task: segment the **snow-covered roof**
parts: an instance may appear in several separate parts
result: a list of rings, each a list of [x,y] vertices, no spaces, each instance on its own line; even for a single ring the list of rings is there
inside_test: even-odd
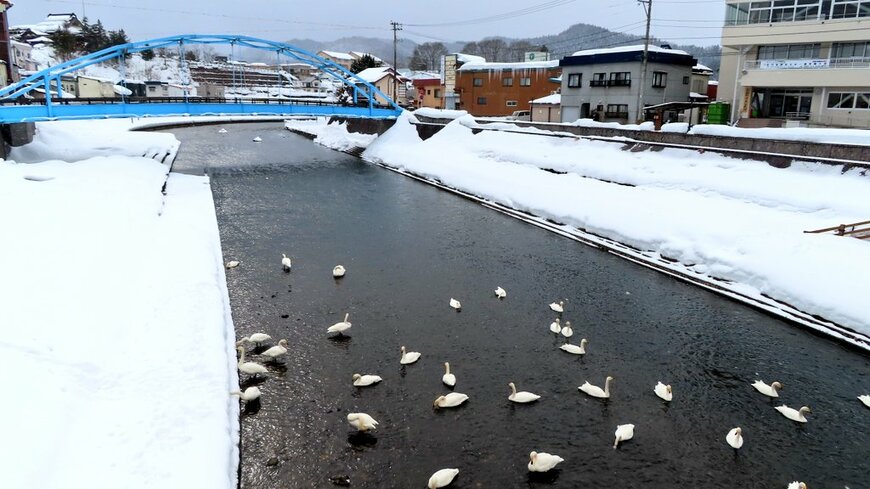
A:
[[[435,79],[440,80],[440,74],[436,73],[421,71],[416,71],[418,72],[413,72],[405,76],[412,80],[428,80]]]
[[[342,52],[330,51],[326,50],[322,50],[320,52],[329,57],[337,59],[352,61],[354,58],[350,54]]]
[[[707,95],[702,94],[695,92],[690,92],[689,94],[689,98],[693,99],[698,98],[704,98],[704,99],[708,98]]]
[[[708,85],[712,85],[717,86],[719,85],[719,81],[715,80],[710,80],[709,82],[708,80]]]
[[[396,73],[390,67],[375,67],[371,68],[368,68],[356,74],[360,77],[360,78],[370,83],[374,83],[388,75]]]
[[[714,73],[712,69],[704,65],[699,63],[692,67],[693,72],[700,72],[710,74]]]
[[[644,47],[643,45],[632,45],[630,46],[624,46],[608,48],[581,50],[573,53],[572,56],[588,56],[605,54],[643,51]],[[664,48],[650,44],[647,51],[651,52],[666,53],[680,55],[689,55],[686,51]]]
[[[559,60],[553,60],[551,61],[517,62],[509,63],[489,62],[467,63],[463,65],[458,69],[461,71],[491,70],[502,69],[516,70],[550,68],[554,68],[559,66]]]
[[[21,30],[30,29],[33,31],[39,31],[43,33],[51,33],[64,28],[65,25],[69,22],[77,19],[74,13],[65,13],[63,14],[50,14],[42,21],[36,24],[19,25],[9,28],[12,30]]]
[[[28,40],[27,42],[31,44],[47,43],[51,43],[51,39],[47,37],[43,36],[38,36],[40,37],[33,38]]]
[[[367,55],[368,56],[372,57],[375,61],[379,62],[383,62],[383,60],[376,56],[370,53],[354,51],[351,51],[349,54],[353,57],[357,59],[361,58]]]
[[[547,96],[536,99],[531,101],[531,104],[539,104],[556,105],[560,105],[561,101],[561,94],[552,94]]]
[[[473,55],[462,53],[452,53],[457,55],[457,61],[461,63],[485,63],[486,59],[481,56]]]

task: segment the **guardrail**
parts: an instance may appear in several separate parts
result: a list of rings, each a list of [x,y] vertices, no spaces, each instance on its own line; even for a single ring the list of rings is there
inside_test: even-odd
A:
[[[250,104],[283,105],[334,106],[339,105],[333,102],[304,97],[278,98],[213,97],[139,97],[127,96],[125,97],[100,97],[52,99],[50,103],[54,106],[65,105],[128,104],[163,104],[167,103],[190,104]],[[0,99],[0,106],[15,106],[46,105],[45,99],[38,99],[19,97],[15,99]],[[368,100],[358,102],[357,107],[368,107]],[[381,104],[374,104],[374,108],[388,108],[389,106]]]

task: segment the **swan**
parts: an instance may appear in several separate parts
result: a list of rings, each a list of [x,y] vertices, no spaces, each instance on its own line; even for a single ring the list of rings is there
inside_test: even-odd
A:
[[[442,382],[447,385],[451,387],[455,386],[456,383],[456,379],[455,375],[450,373],[450,366],[448,362],[444,363],[446,373],[442,377]]]
[[[673,396],[672,393],[672,389],[671,385],[666,385],[659,381],[654,387],[654,391],[657,396],[666,401],[670,402]]]
[[[290,258],[285,255],[287,254],[282,254],[282,259],[281,261],[282,267],[285,272],[289,272],[291,269],[292,263]]]
[[[500,299],[504,299],[506,296],[506,292],[502,287],[498,286],[494,291],[496,296]]]
[[[531,451],[529,457],[528,470],[531,472],[546,472],[556,467],[560,463],[565,460],[561,457],[544,452],[539,453],[534,451]]]
[[[218,132],[222,134],[227,133],[227,130],[224,128],[220,128]]]
[[[262,142],[262,138],[258,136],[254,138],[253,137],[253,142]]]
[[[788,485],[787,489],[808,489],[808,485],[803,482],[793,481]]]
[[[378,424],[376,420],[366,413],[349,413],[347,416],[347,420],[349,424],[359,431],[363,432],[375,429]]]
[[[338,335],[342,335],[345,331],[351,328],[352,323],[348,322],[349,314],[350,313],[346,313],[344,320],[341,322],[336,323],[327,329],[327,333],[338,333]]]
[[[784,388],[780,382],[773,382],[769,385],[760,380],[756,380],[752,385],[757,391],[769,397],[775,398],[779,397],[777,390]]]
[[[857,397],[865,406],[870,407],[870,395],[861,395]]]
[[[561,333],[563,337],[569,338],[574,335],[573,334],[573,328],[572,330],[570,321],[566,321],[564,327],[561,329]]]
[[[613,448],[616,449],[619,443],[620,442],[629,440],[633,438],[635,425],[631,424],[627,424],[623,425],[618,425],[615,434],[615,440]]]
[[[287,339],[280,339],[277,346],[273,346],[262,353],[262,355],[274,359],[278,357],[287,353]]]
[[[726,436],[726,440],[729,445],[734,449],[738,449],[742,447],[744,441],[742,435],[742,430],[739,426],[729,431]]]
[[[238,390],[230,393],[232,395],[240,397],[240,399],[246,401],[246,402],[256,400],[261,396],[261,392],[257,386],[247,387],[244,392]]]
[[[810,408],[805,406],[797,410],[790,408],[785,405],[775,407],[775,409],[781,413],[782,415],[791,420],[802,423],[806,423],[808,421],[805,415],[811,412]]]
[[[370,386],[377,383],[381,382],[382,380],[381,376],[368,374],[366,375],[361,375],[357,373],[352,376],[353,381],[353,385],[359,387]]]
[[[245,353],[244,348],[240,346],[236,349],[240,354],[240,358],[238,362],[238,370],[242,372],[247,374],[254,375],[261,373],[268,373],[268,370],[263,366],[255,362],[247,362],[245,359]]]
[[[550,304],[549,305],[550,309],[558,313],[563,313],[564,309],[564,301],[559,301],[558,303],[554,302]]]
[[[225,266],[228,269],[234,268],[238,266],[239,266],[240,262],[236,260],[231,260],[233,261],[228,261]]]
[[[577,355],[583,355],[586,353],[585,348],[588,343],[588,340],[584,338],[585,339],[581,339],[579,346],[568,343],[561,345],[560,349],[566,352]]]
[[[333,277],[336,278],[340,278],[344,276],[346,272],[346,271],[345,267],[341,265],[338,265],[333,268]]]
[[[405,346],[402,346],[401,349],[402,354],[400,362],[402,365],[406,365],[415,363],[421,357],[421,353],[417,352],[406,352]]]
[[[437,408],[446,408],[459,406],[467,400],[468,400],[468,396],[465,394],[452,392],[445,395],[440,396],[434,400],[433,406]]]
[[[557,317],[550,325],[550,331],[555,334],[559,334],[560,333],[562,328],[561,329],[560,319]]]
[[[243,344],[243,342],[250,342],[259,345],[266,341],[270,340],[271,336],[267,334],[263,333],[255,333],[247,337],[244,337],[237,342],[236,345],[239,346]]]
[[[449,302],[450,307],[454,308],[455,310],[460,311],[461,309],[461,305],[460,301],[456,300],[452,297]]]
[[[508,384],[511,389],[511,393],[508,398],[510,401],[518,403],[528,403],[533,402],[538,400],[541,396],[535,394],[530,392],[525,391],[517,392],[515,384],[512,381]]]
[[[599,387],[592,385],[587,381],[581,386],[577,388],[592,397],[601,398],[610,398],[610,384],[615,379],[611,376],[607,376],[605,383],[605,387],[603,390]]]
[[[444,468],[446,469],[441,469],[436,472],[429,478],[427,488],[430,489],[436,489],[444,487],[450,484],[459,473],[459,469],[453,468]]]

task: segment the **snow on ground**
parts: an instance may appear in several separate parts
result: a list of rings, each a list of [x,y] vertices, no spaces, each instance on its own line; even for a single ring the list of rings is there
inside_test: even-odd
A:
[[[341,151],[347,151],[366,147],[378,136],[374,134],[348,133],[346,123],[339,123],[327,124],[328,118],[318,118],[316,119],[294,119],[285,121],[285,128],[289,130],[301,132],[315,136],[315,142],[329,148]]]
[[[852,171],[842,175],[839,168],[812,164],[796,164],[788,169],[775,169],[761,163],[678,149],[634,153],[621,150],[621,146],[608,142],[486,131],[476,135],[458,119],[427,141],[420,140],[406,113],[393,128],[373,142],[363,155],[365,159],[440,181],[449,186],[519,210],[567,224],[645,250],[678,260],[698,273],[743,284],[743,292],[763,294],[870,335],[870,314],[860,285],[870,273],[870,244],[856,239],[804,233],[802,231],[864,220],[870,215],[870,180]],[[567,172],[560,175],[543,169]]]
[[[166,134],[129,134],[119,121],[93,121],[89,123],[39,123],[36,147],[15,150],[36,160],[40,150],[50,149],[45,159],[60,155],[69,162],[55,160],[29,164],[0,160],[0,215],[4,224],[0,255],[6,257],[0,287],[5,333],[0,341],[0,371],[7,372],[7,401],[0,406],[0,429],[11,447],[0,460],[4,487],[236,488],[238,401],[227,394],[238,382],[235,366],[234,338],[216,220],[208,178],[171,174],[164,196],[161,192],[168,166],[141,156],[108,155],[129,145],[133,154],[150,147],[169,152],[176,139]]]
[[[415,110],[413,114],[418,116],[439,119],[456,119],[468,115],[468,112],[464,110],[453,110],[429,108],[424,107]]]
[[[744,128],[721,125],[694,125],[689,133],[695,134],[733,137],[771,139],[824,143],[870,145],[870,130],[858,129],[826,128]]]

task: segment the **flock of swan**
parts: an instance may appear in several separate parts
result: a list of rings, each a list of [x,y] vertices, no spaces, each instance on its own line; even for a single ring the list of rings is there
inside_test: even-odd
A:
[[[558,348],[570,354],[585,355],[588,339],[582,338],[577,346],[570,342],[573,332],[570,321],[561,322],[565,301],[549,303],[549,308],[559,315],[549,326],[549,331],[564,338],[566,342]],[[269,369],[258,363],[246,360],[245,343],[252,343],[259,346],[272,339],[270,335],[263,333],[255,333],[239,340],[236,345],[239,354],[238,371],[247,375],[267,374]],[[560,456],[544,452],[530,451],[527,467],[530,472],[548,472],[565,460]],[[379,423],[369,413],[348,413],[346,420],[353,429],[363,432],[377,429]],[[577,389],[593,398],[608,399],[611,395],[611,387],[614,377],[607,375],[603,388],[586,381]],[[428,489],[436,489],[450,485],[459,472],[458,468],[444,468],[435,472],[428,481]],[[433,403],[433,408],[453,408],[461,405],[469,399],[468,395],[456,392],[438,396]],[[783,405],[774,408],[787,419],[800,423],[806,423],[811,409],[806,406],[796,409]],[[510,393],[507,400],[516,403],[532,403],[542,399],[540,395],[525,391],[518,391],[514,382],[509,382]],[[765,383],[761,380],[757,380],[750,385],[758,392],[770,398],[778,398],[783,387],[780,382]],[[614,433],[614,450],[620,443],[634,438],[635,424],[618,424]],[[374,386],[384,381],[379,375],[353,373],[352,385],[360,388]],[[287,339],[280,339],[277,344],[259,354],[273,361],[287,353]],[[739,450],[744,444],[742,429],[738,426],[731,429],[725,436],[726,443],[735,450]],[[262,395],[258,387],[254,386],[230,392],[245,402],[255,401]],[[654,394],[667,403],[673,400],[673,387],[660,381],[653,387]],[[328,335],[344,335],[352,326],[347,313],[343,320],[328,327],[326,331]],[[406,346],[401,346],[400,365],[410,365],[416,363],[422,356],[421,352],[407,351]],[[451,388],[455,387],[457,379],[451,371],[449,362],[445,362],[442,383]],[[338,265],[333,268],[333,277],[337,279],[345,276],[346,270],[344,266]],[[291,271],[292,263],[289,257],[282,254],[281,267],[286,272]],[[808,489],[807,483],[795,481],[789,484],[787,489]],[[460,312],[462,306],[459,300],[450,297],[449,306]],[[495,290],[495,296],[501,300],[507,296],[506,290],[499,286]],[[859,395],[857,399],[870,409],[870,395]],[[225,264],[227,269],[239,267],[240,261],[230,261]]]

